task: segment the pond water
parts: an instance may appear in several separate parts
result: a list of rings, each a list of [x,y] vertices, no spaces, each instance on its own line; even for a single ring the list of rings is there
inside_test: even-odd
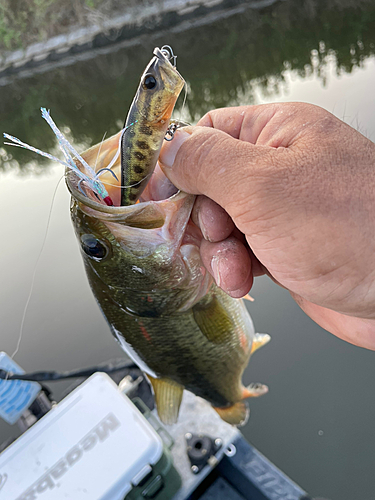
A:
[[[56,147],[53,135],[40,116],[39,107],[44,106],[50,109],[54,119],[80,150],[117,131],[125,117],[140,76],[155,46],[170,44],[178,56],[178,68],[190,85],[185,109],[176,113],[193,123],[208,110],[222,106],[280,101],[306,101],[323,107],[375,140],[375,2],[344,1],[290,0],[257,10],[249,8],[194,27],[185,26],[143,36],[131,44],[115,45],[102,53],[20,79],[0,88],[1,129],[41,149],[52,152]],[[323,496],[332,500],[374,499],[375,477],[371,472],[375,467],[375,353],[342,342],[317,326],[302,312],[286,292],[266,278],[258,278],[252,291],[255,301],[249,308],[257,330],[271,334],[272,342],[255,355],[244,376],[244,382],[259,381],[269,384],[270,394],[251,403],[251,418],[242,432],[254,445],[313,496]],[[122,355],[114,341],[89,289],[69,215],[69,196],[63,181],[58,184],[63,174],[62,168],[23,150],[0,147],[0,211],[2,234],[0,269],[2,284],[0,291],[1,350],[11,353],[16,349],[21,320],[37,261],[34,286],[26,316],[20,348],[15,359],[27,371],[55,369],[63,371],[95,364]],[[0,442],[17,431],[0,422]],[[59,383],[51,386],[57,399],[69,384]],[[48,231],[43,251],[40,255],[47,225]]]

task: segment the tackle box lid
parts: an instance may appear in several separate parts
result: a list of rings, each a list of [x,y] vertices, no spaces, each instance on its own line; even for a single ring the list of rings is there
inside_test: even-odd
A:
[[[108,375],[97,372],[71,393],[67,397],[0,454],[0,497],[9,500],[60,500],[68,498],[72,500],[123,500],[127,493],[140,482],[153,466],[157,464],[163,455],[163,446],[161,438],[128,398],[118,390],[117,386]]]

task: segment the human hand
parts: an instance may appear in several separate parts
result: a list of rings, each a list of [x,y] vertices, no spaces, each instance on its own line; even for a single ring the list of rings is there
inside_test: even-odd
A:
[[[181,190],[198,195],[192,216],[194,222],[201,228],[204,238],[201,247],[202,260],[220,287],[234,297],[241,297],[250,290],[254,276],[267,273],[276,282],[287,289],[303,310],[322,327],[348,341],[375,350],[375,145],[355,130],[319,107],[301,103],[286,103],[221,109],[210,112],[201,119],[197,126],[178,130],[173,140],[163,145],[160,160],[165,174]]]

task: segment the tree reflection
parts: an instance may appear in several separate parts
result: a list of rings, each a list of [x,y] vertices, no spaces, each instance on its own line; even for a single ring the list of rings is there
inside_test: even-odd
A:
[[[254,89],[259,87],[268,93],[274,93],[283,82],[285,70],[294,70],[303,78],[313,74],[325,84],[327,60],[335,58],[337,71],[349,73],[356,67],[360,67],[364,60],[375,53],[375,2],[309,0],[305,2],[289,0],[261,10],[248,9],[241,13],[203,26],[176,33],[165,33],[159,38],[153,36],[130,48],[122,49],[117,44],[111,53],[82,61],[28,78],[15,80],[11,85],[0,88],[0,108],[3,130],[38,148],[52,152],[56,145],[54,136],[40,116],[39,107],[44,106],[50,109],[53,118],[59,127],[68,127],[70,137],[83,147],[100,141],[105,131],[108,136],[116,132],[123,122],[137,86],[139,78],[152,53],[153,47],[168,42],[178,55],[178,68],[189,84],[191,90],[186,101],[185,118],[193,122],[210,109],[244,102],[244,96],[249,104],[254,101]],[[0,168],[14,168],[17,163],[20,170],[29,171],[33,168],[29,152],[16,148],[0,154]],[[38,165],[45,169],[43,159],[37,158]]]

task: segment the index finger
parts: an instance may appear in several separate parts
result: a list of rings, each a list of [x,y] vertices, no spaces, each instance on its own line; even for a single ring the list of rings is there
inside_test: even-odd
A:
[[[268,146],[274,148],[282,147],[287,148],[291,146],[305,134],[309,134],[319,120],[321,121],[332,115],[320,107],[305,103],[275,103],[261,105],[232,107],[217,109],[209,112],[199,121],[198,125],[209,127],[222,131],[236,139],[259,146]]]
[[[242,106],[216,109],[208,112],[198,121],[197,125],[215,128],[224,132],[236,139],[256,144],[263,129],[275,114],[277,110],[277,105]]]

